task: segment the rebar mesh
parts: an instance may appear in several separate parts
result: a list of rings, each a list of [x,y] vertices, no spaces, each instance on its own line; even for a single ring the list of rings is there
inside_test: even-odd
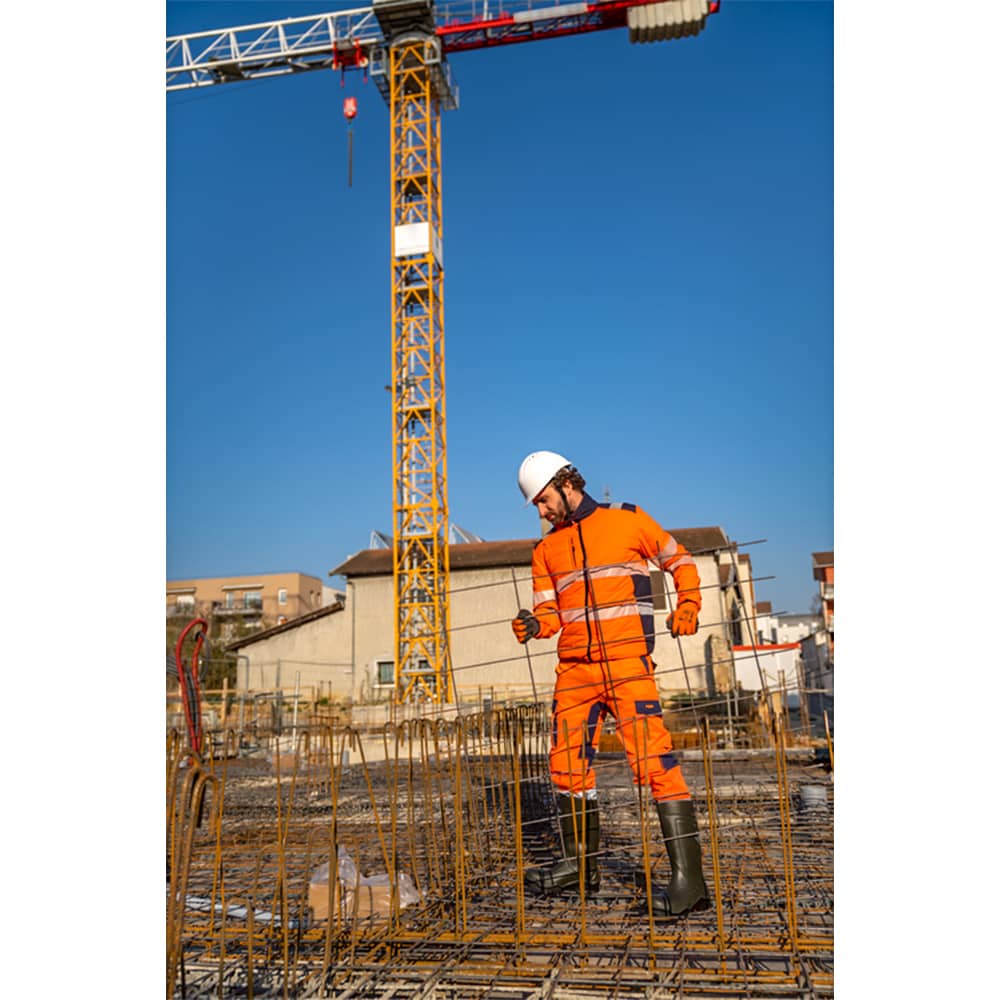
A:
[[[267,742],[251,757],[224,741],[205,761],[190,757],[175,734],[168,742],[168,997],[553,997],[826,997],[833,992],[833,787],[829,767],[809,748],[788,746],[780,715],[774,719],[770,746],[733,752],[712,751],[705,727],[701,747],[677,751],[699,815],[704,870],[712,898],[710,909],[675,919],[653,919],[646,891],[637,889],[636,873],[648,863],[654,882],[666,884],[670,868],[648,791],[634,784],[624,754],[611,748],[597,755],[601,886],[595,895],[532,896],[521,889],[525,866],[549,863],[561,854],[548,771],[549,712],[539,704],[452,718],[413,720],[373,732],[317,725],[298,732],[294,743]],[[338,854],[347,854],[361,875],[384,874],[391,889],[383,913],[362,914],[359,894],[335,877]],[[331,919],[318,920],[310,904],[310,880],[321,866],[332,862],[326,893]],[[411,877],[420,901],[401,907],[395,875]]]

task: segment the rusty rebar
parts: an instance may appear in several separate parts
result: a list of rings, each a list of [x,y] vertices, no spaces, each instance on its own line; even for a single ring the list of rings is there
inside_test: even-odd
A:
[[[533,704],[446,719],[407,720],[372,733],[337,724],[301,726],[289,753],[231,756],[231,748],[190,769],[176,740],[168,740],[168,848],[172,874],[168,901],[168,996],[204,997],[429,996],[435,990],[450,998],[585,995],[631,998],[673,995],[817,998],[833,996],[833,844],[831,810],[802,811],[798,787],[818,780],[810,757],[788,746],[780,712],[768,748],[714,752],[707,720],[702,720],[697,748],[676,750],[702,815],[705,869],[715,906],[677,919],[652,919],[647,895],[635,889],[634,870],[643,866],[648,886],[667,862],[661,844],[650,836],[654,805],[633,778],[623,751],[602,749],[593,762],[602,812],[600,890],[540,898],[523,892],[524,867],[551,863],[560,855],[548,769],[549,707]],[[390,875],[385,908],[366,914],[358,889],[365,879]],[[326,862],[326,920],[317,920],[309,905],[311,877]],[[212,821],[196,824],[194,784],[200,780],[213,799]],[[356,863],[356,885],[338,879],[340,850]],[[411,877],[420,899],[405,906],[397,878]]]

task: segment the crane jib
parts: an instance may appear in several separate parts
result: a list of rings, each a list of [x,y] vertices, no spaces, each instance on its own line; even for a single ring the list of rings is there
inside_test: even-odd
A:
[[[325,68],[339,70],[365,69],[390,42],[376,6],[170,37],[166,41],[167,90],[178,90]],[[504,0],[491,16],[489,0],[477,4],[418,4],[426,11],[433,11],[433,29],[445,54],[449,53],[627,27],[632,42],[662,41],[697,35],[708,17],[719,10],[719,0],[606,0],[530,7],[532,0]]]

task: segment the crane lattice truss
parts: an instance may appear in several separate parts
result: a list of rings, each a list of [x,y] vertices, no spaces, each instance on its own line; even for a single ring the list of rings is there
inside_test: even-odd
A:
[[[452,700],[447,639],[449,627],[445,407],[440,112],[459,106],[446,59],[447,53],[627,26],[632,42],[661,41],[698,34],[720,4],[706,0],[603,0],[597,2],[547,3],[543,0],[505,0],[502,10],[496,1],[433,4],[433,0],[375,0],[370,7],[167,38],[166,87],[173,91],[320,69],[368,71],[390,109],[392,160],[392,320],[394,500],[394,572],[396,611],[396,700],[428,699],[438,703]]]
[[[393,436],[395,500],[394,576],[396,600],[397,693],[401,701],[420,696],[435,701],[451,701],[448,666],[449,603],[447,539],[448,516],[446,463],[443,274],[441,255],[440,114],[441,104],[430,67],[440,62],[440,43],[433,36],[420,33],[391,47],[389,60],[392,167],[393,265]]]

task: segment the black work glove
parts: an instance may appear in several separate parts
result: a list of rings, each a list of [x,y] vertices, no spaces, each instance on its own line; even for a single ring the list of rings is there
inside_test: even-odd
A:
[[[511,624],[515,635],[519,643],[523,644],[540,633],[540,624],[537,618],[529,611],[521,609],[516,618],[512,620]]]

